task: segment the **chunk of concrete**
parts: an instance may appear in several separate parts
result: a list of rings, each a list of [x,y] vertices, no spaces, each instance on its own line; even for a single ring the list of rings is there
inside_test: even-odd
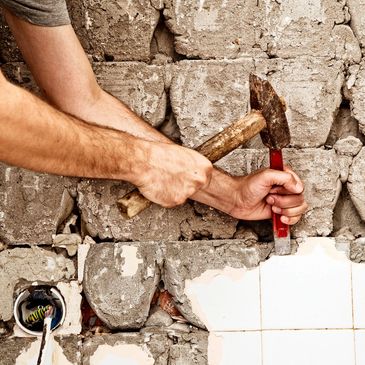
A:
[[[316,147],[324,145],[331,129],[337,111],[340,106],[342,99],[341,89],[344,81],[344,76],[342,70],[343,65],[341,61],[324,61],[323,59],[310,57],[302,57],[298,58],[285,60],[279,59],[272,59],[264,61],[257,60],[255,68],[258,75],[266,75],[278,94],[284,97],[287,105],[287,110],[286,114],[290,128],[291,138],[291,146],[300,147]]]
[[[145,324],[145,327],[149,327],[158,326],[166,327],[170,326],[173,322],[173,320],[168,313],[160,308],[160,307],[156,305],[151,308],[151,310],[148,319]]]
[[[360,151],[362,147],[363,146],[361,140],[353,136],[349,136],[347,137],[339,140],[334,144],[334,148],[338,154],[343,155],[350,156],[352,157],[357,155]]]
[[[358,42],[349,26],[343,24],[349,20],[349,16],[346,10],[344,1],[334,2],[331,0],[316,0],[309,3],[302,3],[300,4],[293,0],[284,2],[273,2],[269,0],[264,0],[261,5],[265,12],[262,22],[263,42],[267,43],[267,53],[271,56],[282,58],[294,58],[300,56],[327,57],[330,58],[346,58],[353,61],[361,58],[361,54]]]
[[[202,241],[180,242],[171,243],[167,245],[166,249],[163,280],[166,288],[174,298],[177,307],[188,321],[199,327],[204,328],[210,324],[196,308],[189,298],[189,294],[186,290],[187,281],[198,277],[208,270],[222,270],[227,267],[233,270],[240,269],[246,272],[248,268],[252,268],[258,265],[262,258],[261,251],[266,251],[266,258],[269,253],[266,246],[255,245],[246,248],[241,240],[225,240],[213,241]],[[215,329],[213,323],[211,328]],[[218,291],[216,295],[221,295]]]
[[[305,186],[305,198],[309,206],[308,210],[299,223],[294,226],[291,231],[293,238],[307,236],[325,236],[330,234],[333,228],[332,218],[333,210],[338,198],[341,189],[340,176],[340,169],[337,156],[334,150],[328,150],[308,148],[303,150],[289,149],[284,149],[284,162],[293,168],[302,180]],[[233,152],[217,163],[219,167],[234,175],[245,175],[264,167],[268,167],[268,151],[264,150],[249,150],[241,149]]]
[[[243,2],[238,0],[218,1],[204,1],[198,2],[191,0],[181,2],[177,0],[169,0],[165,2],[164,14],[167,25],[172,33],[175,35],[175,46],[177,53],[193,58],[197,57],[205,59],[212,58],[238,58],[246,56],[260,55],[265,56],[264,52],[258,46],[260,42],[260,31],[258,19],[258,14],[262,14],[262,10],[256,0],[250,0]]]
[[[41,338],[7,338],[2,341],[2,345],[0,349],[0,365],[8,365],[12,364],[17,365],[31,365],[36,363],[38,358],[41,342]],[[60,337],[52,338],[53,354],[52,361],[52,365],[81,365],[81,340],[74,336],[64,338]]]
[[[365,47],[365,4],[363,0],[347,0],[347,4],[351,18],[351,26],[354,32],[362,47]]]
[[[73,187],[75,187],[73,180],[57,176],[41,174],[22,169],[0,164],[0,240],[10,245],[23,244],[29,244],[33,245],[42,244],[52,244],[52,235],[56,234],[58,226],[63,222],[72,211],[74,202],[70,194]]]
[[[148,365],[173,365],[188,364],[207,365],[207,340],[208,334],[201,331],[195,331],[190,333],[186,333],[173,330],[169,331],[165,331],[156,329],[144,329],[142,333],[121,333],[94,337],[86,340],[83,347],[83,365],[100,365],[108,363]]]
[[[72,278],[75,272],[74,263],[69,259],[50,251],[41,249],[35,246],[31,248],[16,248],[0,252],[0,267],[1,271],[0,290],[2,294],[0,298],[0,320],[8,321],[12,318],[13,312],[13,301],[14,289],[18,283],[26,281],[31,283],[35,281],[45,283],[54,283]]]
[[[87,53],[91,55],[99,61],[121,61],[130,60],[149,61],[150,57],[150,46],[154,31],[158,23],[160,16],[159,10],[154,7],[149,0],[111,2],[107,0],[98,0],[93,2],[85,1],[74,1],[71,10],[71,14],[75,29]]]
[[[132,190],[132,186],[126,183],[106,181],[97,181],[83,180],[78,187],[78,204],[81,211],[81,216],[88,234],[94,237],[98,237],[102,240],[111,239],[118,241],[172,240],[177,240],[182,238],[201,237],[229,238],[233,236],[237,224],[236,220],[222,213],[214,211],[200,205],[193,205],[189,203],[172,209],[166,209],[154,204],[132,219],[126,219],[121,213],[116,203],[119,198]]]
[[[365,148],[363,147],[359,153],[354,159],[350,169],[347,186],[351,199],[359,214],[362,220],[365,221]]]
[[[356,80],[354,86],[350,89],[352,97],[351,104],[352,111],[352,115],[356,118],[359,124],[359,128],[363,135],[365,132],[365,102],[364,104],[365,96],[365,63],[364,59],[361,63],[360,68],[356,76]]]
[[[150,304],[160,277],[159,262],[161,262],[160,252],[157,244],[152,242],[138,243],[104,243],[91,246],[86,259],[83,285],[85,294],[90,305],[100,319],[111,328],[127,329],[134,328],[139,328],[143,326],[149,314]]]
[[[124,63],[94,63],[93,67],[98,81],[101,87],[119,99],[145,120],[155,127],[159,126],[164,121],[167,101],[165,90],[164,77],[164,67],[148,65],[144,63],[130,62]]]

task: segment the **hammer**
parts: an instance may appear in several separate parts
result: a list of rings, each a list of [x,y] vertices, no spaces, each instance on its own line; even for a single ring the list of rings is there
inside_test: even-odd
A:
[[[282,100],[276,93],[268,81],[261,79],[251,73],[249,78],[250,92],[250,98],[251,112],[245,116],[224,129],[224,130],[199,146],[195,150],[203,155],[213,163],[222,158],[232,151],[252,138],[260,132],[264,145],[270,148],[270,167],[274,169],[283,170],[283,165],[281,153],[281,149],[289,144],[290,140],[290,136],[289,129],[285,114],[285,105]],[[133,218],[145,209],[149,207],[152,203],[135,189],[118,200],[117,203],[122,213],[129,218]],[[282,223],[278,214],[273,214],[273,227],[276,253],[281,254],[285,254],[289,253],[290,245],[290,236],[288,226]]]

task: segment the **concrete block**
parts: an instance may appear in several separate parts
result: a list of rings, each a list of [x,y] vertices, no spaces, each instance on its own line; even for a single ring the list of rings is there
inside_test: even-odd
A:
[[[356,76],[356,80],[354,86],[350,89],[352,97],[351,104],[352,114],[357,120],[359,124],[359,128],[361,132],[365,135],[365,106],[364,102],[365,96],[365,61],[363,60],[360,65],[360,68]]]
[[[8,365],[12,364],[17,365],[31,365],[36,364],[38,358],[41,341],[41,338],[8,338],[3,340],[0,350],[0,365]],[[52,340],[53,351],[52,365],[81,365],[81,340],[74,336],[64,338],[57,337]]]
[[[189,333],[180,332],[175,330],[167,331],[162,331],[157,329],[151,330],[147,329],[139,333],[121,333],[94,337],[86,340],[83,347],[83,365],[124,364],[153,365],[182,365],[188,364],[207,365],[207,340],[208,334],[201,331],[196,331]]]
[[[85,294],[90,305],[100,319],[112,328],[126,329],[142,327],[148,316],[151,301],[160,277],[160,272],[158,264],[161,260],[158,244],[151,242],[142,243],[104,243],[91,246],[86,259],[83,285]]]
[[[128,1],[124,0],[119,2],[104,0],[91,1],[81,0],[73,1],[72,14],[73,24],[87,53],[93,56],[93,58],[99,61],[105,60],[108,61],[132,60],[149,61],[150,57],[150,46],[154,31],[158,23],[160,16],[159,10],[154,7],[149,0]]]
[[[365,159],[365,148],[363,147],[359,153],[354,159],[350,169],[347,186],[351,199],[359,214],[362,220],[365,221]]]
[[[214,0],[197,2],[192,0],[181,2],[177,0],[169,0],[165,2],[164,14],[168,28],[175,36],[175,46],[177,53],[193,58],[197,57],[205,59],[212,58],[237,58],[247,56],[260,55],[265,56],[264,52],[260,48],[260,31],[258,19],[262,11],[258,4],[255,0],[248,0],[244,2],[237,0],[215,1]]]
[[[213,211],[200,205],[187,203],[173,209],[166,209],[153,205],[132,219],[126,219],[121,213],[116,203],[118,199],[123,196],[133,188],[127,183],[83,180],[78,187],[78,203],[87,232],[93,237],[98,237],[102,240],[111,239],[118,241],[172,240],[206,237],[225,238],[233,237],[237,224],[236,220],[222,213]]]
[[[350,27],[346,25],[341,25],[349,21],[349,16],[346,10],[344,1],[335,2],[331,0],[317,0],[310,2],[304,2],[299,4],[294,0],[283,2],[273,2],[269,0],[265,0],[260,4],[264,11],[262,22],[263,38],[262,42],[267,44],[267,53],[271,56],[275,56],[281,58],[292,58],[300,56],[307,56],[335,58],[339,59],[344,58],[353,62],[359,60],[361,56],[359,45]]]
[[[129,62],[125,63],[94,63],[93,66],[97,79],[101,87],[122,101],[146,121],[155,127],[160,125],[164,121],[167,101],[165,90],[164,77],[164,67],[155,66],[151,66],[144,63],[136,63]]]
[[[365,2],[362,0],[348,0],[347,3],[348,8],[351,16],[351,26],[354,32],[362,47],[365,47]]]
[[[268,256],[271,248],[266,245],[253,245],[246,248],[243,240],[224,240],[214,241],[207,241],[176,242],[168,244],[166,249],[163,280],[166,288],[173,296],[177,307],[187,320],[197,326],[203,328],[222,330],[222,318],[238,303],[231,302],[230,310],[209,315],[210,311],[219,310],[219,305],[210,307],[207,312],[200,305],[199,293],[195,290],[199,285],[200,279],[207,283],[218,280],[225,282],[227,288],[236,288],[232,292],[237,292],[237,287],[249,269],[257,266],[263,257]],[[207,297],[211,298],[211,302],[218,303],[214,298],[223,298],[227,299],[227,293],[221,294],[225,287],[220,285],[215,293],[208,293]],[[230,272],[223,274],[222,281],[218,277],[218,273],[225,270]],[[239,322],[246,321],[241,316]],[[258,308],[257,317],[259,324],[259,310]],[[212,276],[204,277],[211,272]]]
[[[30,248],[16,248],[0,252],[0,266],[1,270],[0,291],[2,294],[0,300],[0,319],[6,321],[11,320],[13,313],[13,296],[15,287],[20,281],[33,282],[54,283],[62,280],[66,280],[72,278],[75,272],[74,263],[70,260],[61,255],[35,247]]]
[[[341,103],[342,99],[341,89],[344,81],[344,77],[342,69],[343,65],[341,61],[325,61],[322,59],[310,57],[297,58],[285,60],[279,59],[271,59],[263,62],[258,59],[255,63],[256,72],[260,75],[266,75],[278,94],[284,97],[287,105],[287,110],[286,114],[290,128],[291,138],[291,145],[299,148],[308,147],[317,147],[325,144],[335,117],[337,111]]]
[[[314,236],[325,236],[330,234],[333,228],[332,217],[334,208],[336,203],[341,189],[340,174],[340,167],[338,162],[338,158],[334,150],[328,150],[307,148],[302,150],[294,149],[284,149],[284,163],[292,167],[303,181],[305,186],[305,198],[309,205],[309,209],[298,224],[293,227],[291,231],[293,237]],[[262,150],[248,150],[243,149],[235,151],[220,161],[217,165],[233,175],[245,175],[264,167],[268,167],[268,151]]]
[[[72,190],[75,186],[73,180],[57,176],[41,174],[22,169],[0,164],[0,240],[10,245],[23,244],[52,244],[52,235],[56,234],[58,226],[64,221],[71,212],[73,208],[73,199],[71,195]]]

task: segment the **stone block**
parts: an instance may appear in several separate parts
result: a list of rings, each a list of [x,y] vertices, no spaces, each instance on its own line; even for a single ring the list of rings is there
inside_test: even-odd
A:
[[[26,365],[35,364],[38,358],[41,341],[41,338],[9,338],[2,340],[0,350],[0,365],[8,365],[12,364],[21,365]],[[71,336],[65,338],[57,337],[52,340],[53,344],[53,352],[52,365],[81,365],[81,341],[75,336]]]
[[[357,120],[359,124],[359,128],[361,132],[365,135],[365,102],[364,104],[365,96],[365,59],[361,63],[360,68],[356,76],[356,80],[354,86],[350,89],[352,97],[351,104],[352,114]]]
[[[234,269],[242,269],[245,271],[249,268],[256,267],[263,258],[268,256],[271,250],[272,246],[256,244],[246,248],[243,240],[213,240],[211,241],[198,241],[169,243],[166,248],[163,280],[166,288],[173,296],[177,307],[187,320],[197,326],[203,328],[210,324],[198,312],[196,308],[189,298],[186,289],[187,281],[199,277],[208,270],[222,270],[226,267]]]
[[[190,333],[186,333],[173,330],[167,332],[156,329],[147,329],[140,333],[121,333],[94,337],[86,340],[83,347],[83,365],[100,365],[108,363],[123,364],[154,365],[177,365],[188,364],[207,365],[207,342],[208,334],[201,331],[195,331]]]
[[[106,243],[91,245],[86,259],[83,285],[85,294],[90,305],[100,319],[111,328],[128,329],[142,327],[148,317],[151,301],[160,277],[159,262],[161,262],[160,252],[157,244],[152,242],[142,243]]]
[[[290,149],[284,149],[284,163],[292,167],[302,180],[305,186],[305,190],[304,194],[309,206],[308,210],[299,223],[292,228],[292,237],[313,236],[325,236],[330,234],[333,228],[332,217],[334,207],[341,189],[340,174],[340,169],[337,156],[334,150],[328,150],[307,148],[302,150]],[[268,152],[264,150],[248,150],[243,149],[235,151],[220,161],[217,165],[233,175],[245,175],[264,167],[268,167]]]
[[[175,36],[175,46],[177,53],[193,58],[236,58],[255,55],[266,55],[260,48],[260,30],[258,20],[258,14],[263,12],[256,0],[249,0],[241,1],[237,0],[215,1],[213,0],[197,2],[192,0],[181,2],[177,0],[169,0],[165,2],[164,14],[168,28]]]
[[[154,31],[158,23],[160,16],[159,10],[154,7],[151,2],[147,0],[129,1],[125,0],[116,2],[117,1],[99,0],[90,2],[86,0],[74,0],[71,8],[73,24],[83,46],[88,54],[92,55],[94,59],[100,61],[104,60],[109,61],[132,60],[149,61],[150,57],[150,46]]]
[[[66,280],[72,278],[75,273],[74,263],[69,259],[50,251],[41,249],[35,246],[31,248],[16,248],[0,252],[0,267],[1,271],[0,290],[2,294],[0,300],[0,320],[8,321],[12,318],[13,312],[13,300],[14,290],[17,284],[21,281],[32,282],[55,283],[62,280]]]
[[[365,47],[365,4],[364,0],[348,0],[347,3],[348,8],[351,16],[351,26],[354,32],[362,47]]]
[[[359,153],[354,159],[350,169],[347,186],[351,199],[359,214],[362,220],[365,221],[365,148],[363,147]]]
[[[287,105],[287,112],[286,112],[291,134],[291,146],[302,148],[305,147],[316,147],[324,145],[331,129],[337,111],[340,106],[342,99],[341,89],[344,81],[344,77],[342,69],[343,65],[341,61],[324,61],[323,59],[308,57],[298,58],[285,60],[279,59],[272,59],[265,61],[256,60],[255,64],[256,72],[260,75],[266,75],[278,94],[284,97]]]
[[[130,62],[126,63],[94,63],[93,66],[97,79],[101,87],[122,101],[146,121],[155,127],[159,126],[164,121],[167,101],[165,90],[164,77],[164,67],[155,66],[151,66],[144,63],[135,63]]]
[[[282,58],[294,58],[300,56],[324,57],[341,59],[345,59],[351,62],[358,62],[361,57],[361,53],[358,42],[349,26],[343,24],[349,20],[349,16],[344,6],[346,1],[318,0],[299,4],[294,0],[283,2],[273,2],[269,0],[265,0],[260,4],[264,11],[262,19],[263,44],[267,44],[267,53],[271,56]]]
[[[0,240],[8,244],[14,245],[19,244],[52,244],[52,235],[57,234],[57,229],[72,211],[73,207],[73,199],[71,195],[72,191],[75,187],[74,180],[67,178],[51,175],[37,173],[22,169],[0,164]]]
[[[206,237],[223,238],[232,238],[238,221],[220,212],[213,211],[201,205],[188,203],[173,209],[165,209],[154,204],[132,219],[126,219],[121,213],[116,203],[118,199],[123,196],[133,188],[128,183],[84,180],[78,185],[78,203],[86,230],[93,237],[97,237],[102,240],[111,239],[118,241],[172,240]]]

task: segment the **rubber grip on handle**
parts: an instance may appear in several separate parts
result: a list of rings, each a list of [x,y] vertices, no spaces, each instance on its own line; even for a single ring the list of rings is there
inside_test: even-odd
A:
[[[281,215],[273,212],[272,216],[273,222],[273,228],[274,234],[275,236],[280,238],[287,237],[289,232],[289,228],[287,224],[283,223],[280,218],[281,218]],[[280,150],[276,150],[270,149],[270,168],[273,169],[283,171],[283,162],[282,151]]]

